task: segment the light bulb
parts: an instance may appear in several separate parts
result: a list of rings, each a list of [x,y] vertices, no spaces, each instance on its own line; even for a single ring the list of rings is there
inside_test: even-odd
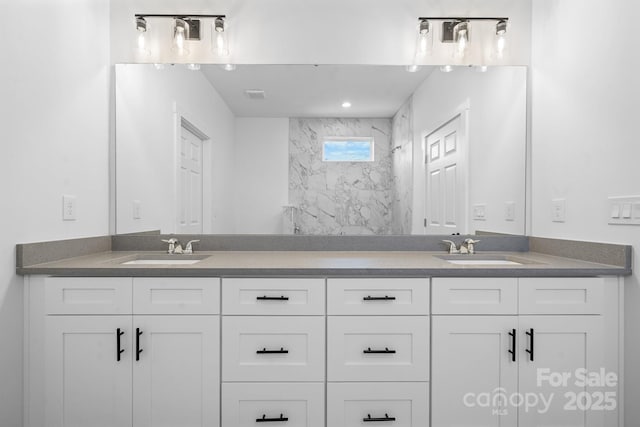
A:
[[[507,21],[501,19],[496,25],[496,30],[495,47],[496,57],[499,59],[503,59],[506,46]]]
[[[138,32],[137,43],[137,49],[139,53],[147,55],[151,52],[147,49],[147,42],[146,38],[147,30],[147,23],[145,19],[139,16],[136,20],[136,28]]]
[[[225,26],[224,19],[220,18],[216,18],[212,26],[212,47],[213,53],[217,56],[221,57],[225,57],[229,56],[229,49],[228,44],[227,33],[225,30]]]
[[[176,19],[175,22],[173,41],[172,50],[174,52],[179,56],[183,56],[187,55],[190,51],[186,48],[187,32],[187,24],[184,20],[180,19]]]
[[[469,23],[466,21],[462,21],[455,25],[454,30],[454,40],[456,44],[455,55],[456,58],[463,58],[466,54],[468,48],[469,40]]]
[[[428,20],[421,20],[418,29],[416,44],[416,48],[415,55],[418,60],[423,58],[431,54],[432,48],[433,38],[431,37],[430,24]]]

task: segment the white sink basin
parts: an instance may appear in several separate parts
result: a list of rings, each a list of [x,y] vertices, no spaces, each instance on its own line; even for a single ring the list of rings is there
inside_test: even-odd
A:
[[[210,255],[179,255],[159,254],[146,254],[144,255],[138,255],[133,259],[129,259],[119,264],[124,265],[192,265],[198,263],[204,259],[208,258]]]
[[[467,259],[469,260],[461,259],[456,260],[445,260],[451,264],[462,265],[497,265],[501,266],[506,265],[524,265],[518,262],[507,260],[499,260]]]
[[[467,266],[519,266],[531,264],[539,264],[539,262],[509,255],[491,254],[477,254],[469,255],[459,254],[457,255],[445,255],[437,256],[437,258],[441,259],[451,264]]]

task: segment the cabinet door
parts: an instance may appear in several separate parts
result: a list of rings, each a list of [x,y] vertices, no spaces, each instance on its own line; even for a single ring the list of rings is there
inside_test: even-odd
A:
[[[517,347],[513,349],[512,333],[515,328],[517,338],[518,317],[514,316],[433,316],[432,321],[432,425],[440,427],[466,426],[483,427],[494,426],[504,427],[517,426],[517,409],[510,408],[498,401],[493,405],[493,396],[501,393],[512,394],[518,391],[517,374],[518,376],[517,361],[513,361],[511,351],[517,352]]]
[[[219,425],[219,316],[134,316],[133,333],[141,332],[138,346],[141,351],[136,358],[136,344],[134,341],[133,358],[134,409],[133,413],[134,427],[211,427]]]
[[[117,427],[131,426],[131,375],[132,345],[131,316],[47,316],[46,321],[46,418],[48,427]],[[120,349],[123,351],[118,362],[118,329],[124,334],[120,336]]]
[[[605,413],[611,414],[618,395],[609,395],[610,402],[605,401],[605,395],[600,399],[600,393],[617,392],[617,387],[592,387],[575,384],[581,379],[576,370],[581,369],[600,374],[602,368],[607,371],[604,365],[603,330],[601,316],[521,316],[520,321],[520,341],[519,368],[520,392],[525,395],[543,397],[551,402],[550,406],[540,403],[533,408],[519,407],[520,427],[562,426],[567,427],[593,427],[607,425],[602,421]],[[533,355],[527,352],[531,347],[531,333],[533,329]],[[571,400],[574,395],[578,397],[577,402]],[[560,380],[561,375],[567,380]]]

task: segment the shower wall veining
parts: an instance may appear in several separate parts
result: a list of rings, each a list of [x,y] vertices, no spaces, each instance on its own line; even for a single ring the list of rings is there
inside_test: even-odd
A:
[[[393,183],[392,219],[392,234],[410,234],[412,225],[413,166],[413,99],[411,96],[398,111],[392,120],[392,161]]]
[[[289,203],[298,207],[295,222],[301,234],[390,234],[395,230],[392,225],[393,185],[391,143],[392,119],[384,119],[304,118],[291,118],[289,122]],[[375,142],[375,160],[371,162],[322,162],[322,144],[324,137],[351,137],[373,137]]]

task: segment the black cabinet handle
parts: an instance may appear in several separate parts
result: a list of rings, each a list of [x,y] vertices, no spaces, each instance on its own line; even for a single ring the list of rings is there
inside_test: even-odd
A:
[[[363,301],[389,301],[396,300],[396,297],[392,296],[388,296],[386,295],[382,297],[375,297],[369,296],[363,297]]]
[[[534,361],[534,330],[535,329],[531,328],[526,333],[529,337],[529,349],[526,350],[527,354],[528,352],[530,356],[530,361]]]
[[[362,351],[365,354],[395,354],[396,352],[395,350],[391,350],[386,347],[385,348],[384,350],[372,350],[370,347]]]
[[[511,354],[511,358],[512,362],[516,362],[516,329],[512,329],[512,331],[508,333],[511,338],[511,348],[508,352]]]
[[[141,328],[136,328],[136,361],[139,361],[140,359],[140,353],[144,351],[140,347],[140,336],[144,333],[139,329]]]
[[[385,417],[381,418],[372,418],[370,414],[368,414],[366,418],[363,418],[363,422],[385,422],[396,421],[396,417],[389,417],[387,413],[385,413]]]
[[[118,362],[121,361],[121,355],[124,351],[124,349],[121,349],[121,336],[124,335],[124,331],[123,333],[120,328],[117,328],[116,340],[117,342],[117,360]]]
[[[266,414],[263,414],[262,418],[258,418],[256,419],[256,423],[265,422],[284,422],[288,421],[288,417],[284,417],[282,413],[278,418],[266,418]]]
[[[268,350],[265,348],[256,351],[257,354],[285,354],[289,353],[289,351],[282,348],[282,347],[278,350]]]
[[[274,297],[268,296],[264,295],[266,296],[260,296],[256,297],[256,300],[263,301],[288,301],[289,299],[289,297],[283,296]]]

